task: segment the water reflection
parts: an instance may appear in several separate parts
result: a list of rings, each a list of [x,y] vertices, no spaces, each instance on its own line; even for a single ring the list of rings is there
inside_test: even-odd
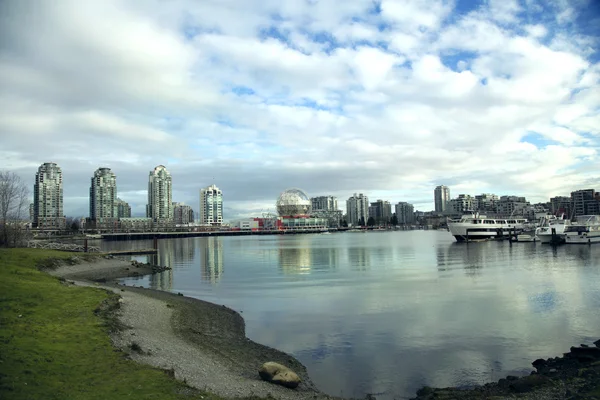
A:
[[[200,246],[202,254],[201,258],[202,262],[201,268],[202,272],[202,279],[213,284],[218,283],[223,272],[223,248],[222,237],[206,237],[200,239]]]
[[[367,271],[370,267],[370,260],[368,256],[368,249],[365,247],[352,247],[348,249],[348,259],[350,266],[351,270],[362,271]]]
[[[296,237],[291,239],[288,237],[281,237],[279,241],[278,256],[279,254],[279,266],[284,274],[306,274],[310,273],[312,264],[311,255],[311,239],[310,235],[296,235]]]

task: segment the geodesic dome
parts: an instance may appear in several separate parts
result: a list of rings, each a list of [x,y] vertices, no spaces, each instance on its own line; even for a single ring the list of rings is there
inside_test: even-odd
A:
[[[277,211],[280,216],[287,216],[306,215],[310,213],[311,209],[311,202],[305,192],[296,188],[290,188],[281,193],[276,203]]]

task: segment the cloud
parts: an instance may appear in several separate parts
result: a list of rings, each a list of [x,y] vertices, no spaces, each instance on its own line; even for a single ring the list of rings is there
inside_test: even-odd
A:
[[[69,1],[55,3],[27,0],[0,4],[0,144],[1,168],[14,170],[31,183],[38,165],[49,160],[59,163],[65,175],[65,213],[85,216],[88,181],[98,166],[110,166],[117,173],[120,196],[133,204],[134,213],[143,214],[148,170],[165,163],[173,175],[176,200],[197,206],[199,188],[214,183],[224,190],[229,220],[273,207],[277,195],[288,186],[300,186],[311,195],[335,194],[342,204],[355,191],[394,202],[413,201],[420,209],[431,209],[433,186],[446,183],[471,187],[473,192],[524,193],[536,202],[594,183],[599,135],[600,71],[597,54],[598,39],[589,28],[597,17],[587,2],[517,2],[487,1],[466,6],[452,1],[287,1],[144,1],[88,3]]]

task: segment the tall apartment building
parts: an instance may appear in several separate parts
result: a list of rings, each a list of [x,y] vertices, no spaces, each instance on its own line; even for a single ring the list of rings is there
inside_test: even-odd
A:
[[[178,225],[186,225],[194,222],[194,214],[191,206],[185,204],[180,202],[180,203],[173,203],[174,217],[174,223]]]
[[[384,201],[379,198],[376,202],[370,203],[369,210],[369,218],[373,218],[377,223],[385,223],[389,222],[392,214],[391,209],[391,205],[389,201]]]
[[[146,214],[147,218],[151,218],[154,222],[171,222],[173,219],[172,192],[172,179],[170,174],[163,165],[158,165],[154,170],[149,172],[148,195],[148,203],[146,207]]]
[[[450,190],[447,186],[441,185],[434,188],[434,194],[435,212],[440,213],[444,213],[447,209],[448,203],[450,200]]]
[[[578,190],[571,193],[571,197],[572,211],[574,216],[585,215],[591,215],[599,213],[599,200],[597,195],[594,189],[587,189],[583,190]]]
[[[369,212],[369,204],[368,197],[362,194],[355,194],[349,198],[346,202],[348,224],[352,226],[366,225],[368,220]]]
[[[413,224],[415,221],[414,211],[414,207],[412,204],[405,202],[400,202],[395,205],[395,211],[397,219],[399,224]]]
[[[203,225],[222,225],[223,221],[223,199],[221,190],[213,184],[213,185],[207,187],[200,190],[200,223]]]
[[[44,163],[39,167],[35,177],[34,192],[33,221],[33,227],[43,229],[64,229],[66,221],[63,212],[63,187],[62,172],[56,163]]]
[[[129,204],[119,198],[118,197],[116,201],[117,209],[117,216],[119,219],[124,218],[131,218],[131,208]]]
[[[338,211],[338,202],[336,196],[319,196],[311,198],[312,210],[315,211],[319,210],[324,211]]]
[[[89,214],[91,219],[99,221],[105,219],[118,219],[117,194],[116,175],[112,172],[110,168],[98,168],[91,179],[91,182],[89,194],[90,198],[89,207]]]

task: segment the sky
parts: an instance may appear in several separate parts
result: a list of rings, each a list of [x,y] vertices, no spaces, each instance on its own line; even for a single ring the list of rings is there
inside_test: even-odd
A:
[[[199,189],[215,183],[223,192],[226,221],[273,211],[278,194],[290,186],[303,189],[310,196],[337,195],[342,209],[352,193],[365,193],[371,200],[408,201],[424,212],[433,209],[433,188],[441,183],[450,187],[451,195],[489,193],[522,195],[535,202],[583,188],[600,189],[600,48],[600,3],[593,0],[401,0],[122,0],[82,1],[4,0],[0,4],[0,169],[17,173],[31,188],[39,164],[56,161],[63,171],[65,215],[88,216],[90,179],[98,167],[110,167],[117,176],[119,197],[130,203],[134,215],[144,215],[149,172],[157,165],[165,165],[173,177],[173,199],[198,209]]]

